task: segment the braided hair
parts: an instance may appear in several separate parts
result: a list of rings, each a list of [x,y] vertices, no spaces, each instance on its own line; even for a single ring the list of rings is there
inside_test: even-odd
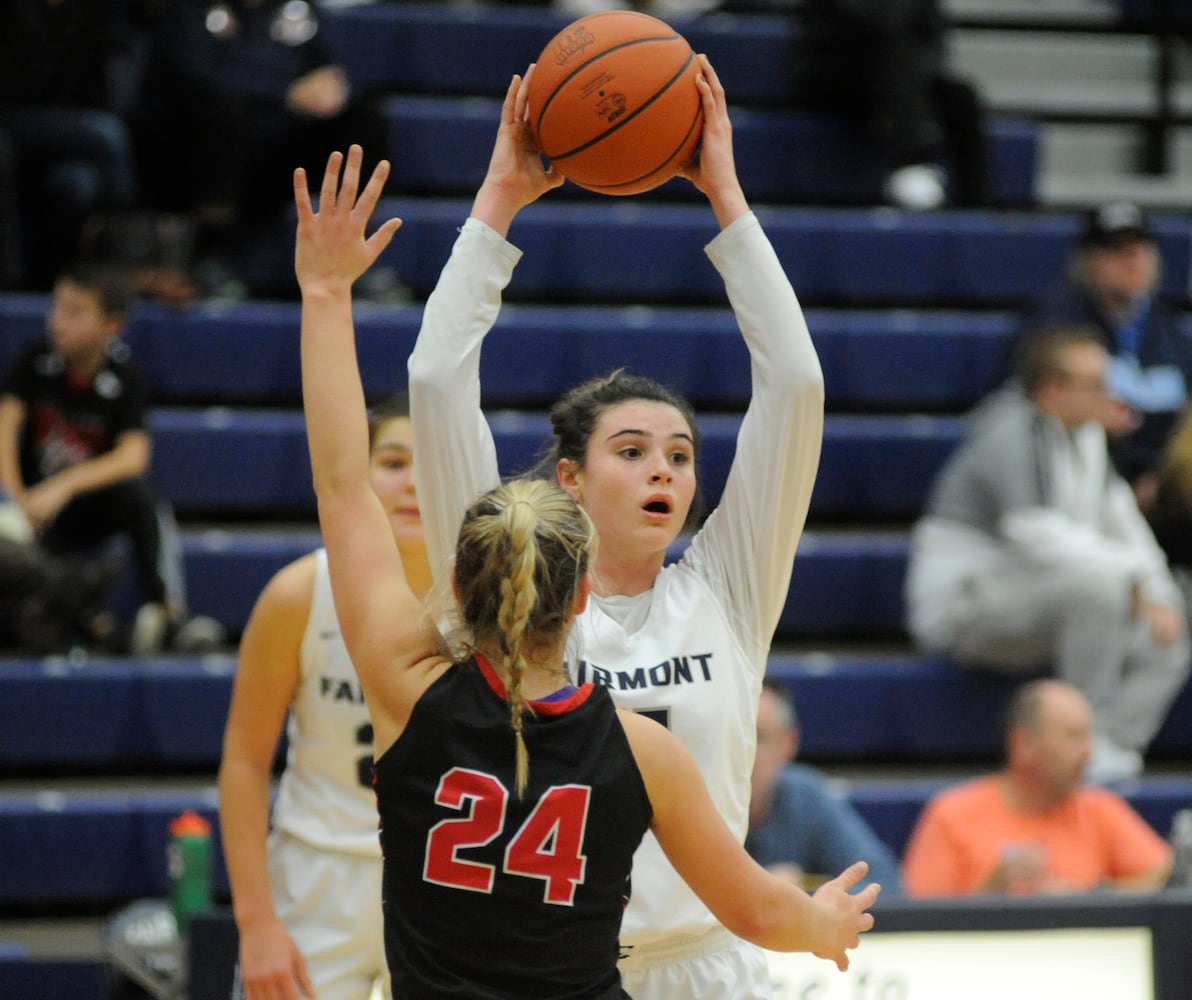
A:
[[[524,717],[529,708],[522,689],[527,652],[554,645],[569,630],[576,598],[586,573],[596,530],[586,512],[560,487],[541,480],[519,479],[503,484],[475,501],[466,513],[457,542],[455,572],[459,611],[473,646],[486,642],[500,646],[508,685],[508,699],[515,741],[517,794],[523,794],[528,778],[528,755],[523,732]]]

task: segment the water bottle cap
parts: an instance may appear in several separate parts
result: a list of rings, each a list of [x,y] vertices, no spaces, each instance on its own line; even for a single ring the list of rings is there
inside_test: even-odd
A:
[[[169,827],[170,833],[175,836],[200,836],[211,835],[211,825],[209,821],[193,810],[188,809],[170,822]]]

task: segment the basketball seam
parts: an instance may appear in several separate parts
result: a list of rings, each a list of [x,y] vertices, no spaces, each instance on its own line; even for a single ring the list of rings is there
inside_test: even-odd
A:
[[[610,192],[639,183],[662,170],[670,164],[690,136],[702,114],[702,105],[697,111],[689,127],[682,140],[669,155],[669,156],[653,169],[639,177],[615,184],[600,185],[596,184],[588,184],[582,185],[589,189],[598,192]]]
[[[540,135],[542,121],[553,100],[575,76],[596,64],[600,60],[629,46],[660,41],[669,41],[682,38],[675,33],[669,36],[663,36],[635,39],[621,43],[603,52],[574,70],[560,81],[544,104],[535,121],[535,132]],[[644,104],[623,121],[578,147],[556,155],[547,154],[552,161],[560,160],[578,153],[618,130],[636,117],[663,95],[687,69],[695,57],[693,51],[689,50],[688,57],[678,71]]]

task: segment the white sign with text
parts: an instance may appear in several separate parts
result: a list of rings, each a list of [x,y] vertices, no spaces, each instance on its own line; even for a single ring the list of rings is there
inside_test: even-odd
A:
[[[862,935],[860,947],[850,952],[850,969],[842,974],[833,964],[806,954],[768,953],[774,983],[773,1000],[1042,1000],[1154,1000],[1151,934],[1145,927],[1009,931],[974,931],[870,933]]]

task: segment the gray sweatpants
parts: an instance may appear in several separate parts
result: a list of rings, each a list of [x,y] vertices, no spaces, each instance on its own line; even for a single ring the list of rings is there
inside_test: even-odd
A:
[[[960,663],[1009,674],[1028,673],[1044,667],[1081,690],[1091,704],[1098,731],[1126,749],[1141,751],[1150,743],[1189,675],[1190,642],[1186,634],[1169,647],[1156,644],[1147,625],[1131,618],[1131,582],[1124,576],[1073,571],[1047,571],[1023,564],[1022,571],[1005,571],[970,580],[955,596],[946,616],[951,638],[947,652]]]

